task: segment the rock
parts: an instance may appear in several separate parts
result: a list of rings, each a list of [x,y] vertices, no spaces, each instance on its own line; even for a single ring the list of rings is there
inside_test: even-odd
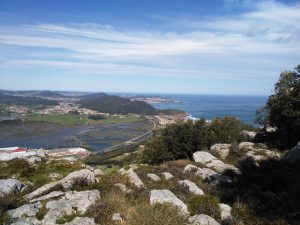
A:
[[[36,150],[36,155],[41,158],[47,157],[46,156],[47,154],[45,150],[41,149],[37,149],[39,150]]]
[[[300,140],[297,145],[290,150],[287,155],[287,158],[288,162],[293,163],[294,163],[298,160],[300,160]]]
[[[68,223],[65,223],[65,225],[96,225],[95,220],[94,222],[94,218],[84,217],[76,217],[74,220]]]
[[[161,180],[161,178],[155,174],[151,173],[146,175],[148,176],[148,177],[154,181],[157,182]]]
[[[7,211],[7,212],[12,219],[16,219],[20,218],[24,216],[29,217],[35,216],[39,211],[39,210],[42,206],[43,205],[39,202],[32,204],[27,204],[15,209]]]
[[[264,129],[267,131],[265,132],[270,132],[270,133],[278,131],[277,130],[277,128],[276,127],[266,126]]]
[[[124,184],[120,183],[117,183],[113,185],[117,187],[121,190],[121,191],[125,193],[127,190],[126,186]]]
[[[189,164],[185,166],[183,172],[184,173],[188,173],[192,171],[193,170],[197,170],[198,167],[194,165],[190,164]]]
[[[246,155],[246,156],[251,157],[254,161],[258,161],[265,160],[268,158],[276,158],[281,156],[277,153],[273,151],[266,149],[252,149],[252,150],[247,152]]]
[[[53,188],[57,185],[59,185],[59,181],[55,181],[55,182],[50,183],[43,186],[37,189],[24,197],[28,199],[30,199],[28,200],[32,199],[37,196],[41,195],[46,192]]]
[[[253,149],[255,144],[251,142],[241,142],[238,147],[240,149]]]
[[[25,185],[18,180],[14,179],[0,179],[0,196],[2,196],[6,194],[8,194],[14,191],[20,192],[25,186]]]
[[[62,177],[62,175],[57,173],[51,173],[48,175],[50,179],[51,178],[53,180],[61,179]]]
[[[191,225],[220,225],[215,219],[209,216],[204,214],[199,214],[201,215],[194,215],[194,216],[189,218],[189,223],[190,221]]]
[[[198,168],[198,169],[195,174],[196,175],[201,177],[201,178],[205,180],[209,180],[214,176],[216,176],[220,174],[211,169],[207,168]]]
[[[54,191],[50,193],[45,195],[38,198],[36,198],[29,201],[31,202],[36,202],[45,200],[53,198],[59,197],[65,194],[64,192],[60,191]]]
[[[187,180],[180,180],[179,183],[185,187],[188,187],[189,191],[194,194],[197,195],[204,195],[204,193],[194,182]]]
[[[250,131],[242,130],[241,133],[243,136],[249,140],[250,140],[254,139],[257,133],[258,132]]]
[[[230,164],[226,164],[219,160],[213,160],[204,166],[207,166],[205,167],[211,168],[220,173],[222,173],[226,171],[227,170],[231,170],[237,173],[241,173],[240,172],[237,168]]]
[[[68,188],[72,187],[73,184],[75,179],[87,179],[85,180],[89,183],[93,183],[95,182],[95,178],[94,173],[87,169],[81,169],[83,170],[75,171],[73,172],[68,175],[59,182],[64,188]]]
[[[62,198],[58,200],[54,200],[47,202],[46,207],[49,210],[45,216],[43,222],[45,224],[55,224],[55,221],[64,215],[71,215],[75,213],[78,213],[83,214],[87,211],[88,207],[95,203],[96,201],[100,196],[100,192],[97,190],[88,190],[86,191],[80,191],[82,192],[72,191],[66,192],[65,196]]]
[[[183,214],[189,214],[188,209],[186,204],[185,204],[178,198],[169,190],[166,189],[162,190],[157,190],[155,189],[150,191],[150,204],[152,205],[158,203],[162,204],[165,203],[169,203],[173,205],[178,207]]]
[[[33,156],[29,158],[26,158],[26,160],[29,164],[33,165],[42,161],[42,159],[41,158],[36,156]]]
[[[232,144],[214,144],[216,145],[212,145],[210,149],[212,151],[217,153],[222,159],[226,159],[229,154],[230,149],[231,145]]]
[[[219,205],[221,212],[221,219],[223,220],[227,219],[231,219],[232,217],[231,211],[232,209],[229,205],[221,203]]]
[[[173,178],[174,176],[169,172],[162,172],[164,173],[160,173],[164,176],[165,180],[169,180]]]
[[[121,222],[122,224],[123,220],[120,213],[114,213],[112,216],[112,221],[117,222]]]
[[[28,217],[24,218],[20,218],[14,221],[11,225],[42,225],[41,221],[40,221],[34,217]]]
[[[210,153],[202,151],[198,151],[193,154],[193,158],[195,162],[200,163],[205,165],[206,164],[213,160],[217,160],[217,158],[210,154]]]
[[[94,172],[94,176],[97,177],[103,175],[103,171],[100,169],[96,169],[92,172]]]
[[[126,170],[123,169],[122,171],[122,169],[120,170],[121,174],[126,175],[129,177],[129,181],[133,184],[138,188],[140,188],[144,187],[144,184],[143,183],[137,174],[134,172],[133,168],[130,168],[130,169],[126,171]]]

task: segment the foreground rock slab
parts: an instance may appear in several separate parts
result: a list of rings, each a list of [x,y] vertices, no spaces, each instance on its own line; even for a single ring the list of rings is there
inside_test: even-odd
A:
[[[42,206],[43,205],[39,202],[37,203],[31,204],[27,204],[15,209],[11,210],[10,210],[7,212],[10,216],[12,219],[16,219],[20,218],[24,216],[28,217],[32,217],[36,215],[39,211],[39,210]]]
[[[184,203],[178,198],[169,190],[166,189],[160,190],[155,189],[150,191],[150,203],[151,205],[159,203],[161,204],[166,203],[168,203],[178,207],[183,214],[189,214],[188,209],[186,204]]]
[[[6,194],[8,194],[15,191],[19,192],[26,186],[18,180],[14,179],[0,179],[0,196],[2,196]]]
[[[190,221],[191,225],[220,225],[215,219],[209,216],[204,214],[199,214],[201,215],[196,215],[192,217],[189,218],[189,223]]]

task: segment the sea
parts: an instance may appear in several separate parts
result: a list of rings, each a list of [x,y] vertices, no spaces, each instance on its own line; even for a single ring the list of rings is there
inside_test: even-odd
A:
[[[233,116],[239,119],[245,123],[255,126],[255,118],[256,110],[264,106],[267,100],[268,96],[249,96],[215,95],[170,95],[164,94],[160,97],[168,97],[173,99],[177,102],[165,103],[151,103],[155,108],[162,109],[179,109],[183,110],[188,113],[191,119],[203,117],[207,120],[211,120],[217,117],[223,118],[226,115]]]

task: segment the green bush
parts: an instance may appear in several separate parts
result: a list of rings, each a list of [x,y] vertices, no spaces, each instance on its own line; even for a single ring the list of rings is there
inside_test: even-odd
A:
[[[214,196],[208,195],[203,195],[201,196],[196,196],[190,199],[188,203],[188,207],[190,212],[193,214],[205,214],[210,216],[218,220],[221,218],[221,214],[219,204],[220,202],[218,198]]]

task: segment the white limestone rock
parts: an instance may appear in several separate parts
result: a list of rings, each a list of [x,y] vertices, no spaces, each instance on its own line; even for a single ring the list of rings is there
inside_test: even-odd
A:
[[[42,207],[42,204],[39,202],[32,204],[27,204],[15,209],[7,211],[7,212],[12,219],[17,219],[23,217],[23,216],[32,217],[36,215],[41,207]]]
[[[122,175],[127,175],[129,177],[129,181],[133,184],[138,188],[140,188],[145,187],[144,183],[141,180],[137,174],[135,173],[133,168],[136,168],[134,167],[132,168],[131,168],[127,170],[126,171],[123,167],[120,171]]]
[[[190,192],[196,195],[204,195],[204,193],[194,182],[187,180],[180,180],[179,183],[183,186],[188,188]]]
[[[212,177],[217,176],[220,174],[211,169],[207,168],[198,168],[198,169],[195,174],[195,175],[199,176],[204,180],[210,180]]]
[[[240,149],[250,149],[250,150],[254,148],[255,143],[249,142],[241,142],[238,147]]]
[[[240,173],[239,169],[230,164],[226,164],[223,162],[219,160],[213,160],[204,166],[211,168],[220,173],[222,173],[226,171],[227,170],[231,170],[237,173]]]
[[[164,176],[165,180],[169,180],[175,177],[169,172],[162,172],[164,173],[160,173]]]
[[[42,222],[37,219],[38,218],[32,217],[24,217],[26,218],[21,218],[14,220],[14,222],[10,225],[42,225]]]
[[[199,214],[201,215],[195,215],[189,218],[189,221],[191,225],[220,225],[215,219],[209,216],[204,214]]]
[[[60,191],[54,191],[50,193],[45,195],[38,198],[37,198],[30,200],[31,203],[34,202],[42,201],[47,200],[53,198],[59,197],[65,194],[64,192]]]
[[[89,183],[95,183],[95,177],[93,172],[87,169],[81,169],[83,170],[75,171],[69,174],[59,182],[64,188],[68,188],[72,187],[73,184],[75,179],[87,179],[85,180]]]
[[[97,190],[88,190],[86,191],[80,191],[82,192],[72,191],[66,192],[65,196],[58,200],[55,200],[47,202],[46,207],[49,210],[45,216],[43,222],[45,224],[55,224],[55,221],[64,215],[70,215],[76,213],[84,214],[87,211],[88,207],[95,203],[98,198],[100,198],[100,192]]]
[[[230,149],[231,145],[232,144],[215,144],[211,146],[210,150],[217,153],[219,156],[220,154],[221,159],[226,159],[229,154]]]
[[[212,161],[213,160],[217,160],[217,158],[210,154],[210,153],[202,151],[198,151],[194,153],[193,156],[194,161],[198,163],[204,164],[204,165]]]
[[[220,203],[219,205],[221,212],[221,218],[222,220],[231,219],[232,217],[231,210],[232,210],[231,206],[230,206],[226,204]]]
[[[123,220],[120,213],[114,213],[112,216],[112,221],[117,222],[118,222],[122,223],[123,221]]]
[[[258,132],[250,131],[243,130],[242,129],[241,134],[249,140],[250,140],[254,139],[257,133]]]
[[[156,182],[160,181],[161,179],[158,175],[151,173],[147,174],[147,176],[152,180]]]
[[[92,172],[94,172],[94,176],[97,177],[103,175],[103,171],[100,169],[96,169]]]
[[[94,218],[84,217],[76,217],[74,220],[68,223],[65,223],[65,225],[96,225],[95,220],[94,222]]]
[[[194,165],[190,164],[189,164],[185,166],[183,172],[184,173],[189,173],[194,170],[197,170],[198,167]]]
[[[163,190],[159,190],[155,189],[150,191],[150,204],[152,205],[158,203],[162,204],[164,203],[168,203],[178,207],[183,214],[189,214],[188,209],[186,204],[184,203],[178,198],[169,190],[165,189]]]
[[[59,181],[55,181],[55,182],[50,183],[43,186],[39,188],[27,195],[25,197],[30,200],[36,197],[37,196],[41,195],[46,192],[50,190],[52,188],[59,184]]]
[[[18,180],[14,179],[0,179],[0,196],[2,196],[6,194],[8,194],[14,191],[20,192],[25,186],[25,185]]]
[[[36,165],[35,164],[40,162],[43,160],[39,157],[37,156],[32,156],[29,158],[25,158],[28,163],[32,165]]]

